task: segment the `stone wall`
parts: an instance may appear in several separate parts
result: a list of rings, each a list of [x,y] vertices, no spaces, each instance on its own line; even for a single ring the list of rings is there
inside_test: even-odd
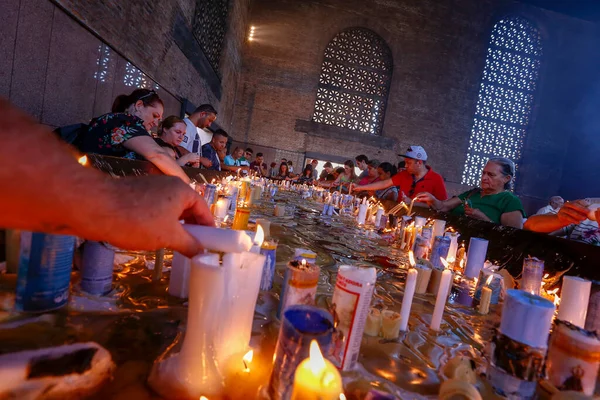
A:
[[[244,43],[250,0],[230,0],[226,35],[223,46],[219,72],[202,73],[201,56],[195,39],[180,35],[192,32],[194,14],[198,0],[132,1],[80,0],[0,0],[0,44],[3,56],[0,62],[0,93],[44,123],[55,126],[84,121],[108,111],[116,95],[132,91],[136,86],[156,87],[166,104],[165,115],[180,114],[182,99],[188,99],[192,104],[212,103],[219,111],[219,125],[229,131],[232,124],[234,104],[242,61],[241,48]]]
[[[476,1],[464,0],[375,0],[367,2],[354,0],[254,0],[249,24],[256,27],[255,39],[244,48],[244,68],[236,104],[234,133],[250,144],[273,147],[300,153],[316,153],[349,158],[361,153],[382,160],[396,161],[398,152],[413,144],[423,145],[430,155],[431,165],[442,173],[454,191],[462,190],[460,184],[490,32],[495,22],[504,15],[515,13],[525,16],[542,30],[544,43],[544,58],[532,123],[525,143],[517,190],[529,208],[534,208],[559,191],[563,162],[569,142],[576,129],[572,119],[581,118],[570,105],[571,101],[581,98],[583,88],[580,83],[595,73],[586,64],[588,47],[582,48],[581,43],[593,43],[598,37],[593,24],[518,3],[489,0]],[[337,33],[349,27],[361,27],[371,29],[386,41],[393,54],[393,73],[382,136],[394,139],[395,145],[364,143],[340,139],[340,135],[313,134],[297,127],[312,118],[324,48]]]

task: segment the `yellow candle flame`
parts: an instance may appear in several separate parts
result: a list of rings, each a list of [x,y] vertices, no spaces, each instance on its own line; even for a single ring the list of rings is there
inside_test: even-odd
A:
[[[326,367],[325,361],[323,357],[318,344],[316,340],[312,340],[310,345],[309,356],[309,367],[313,374],[319,376]]]
[[[414,267],[416,264],[413,251],[411,251],[413,250],[409,251],[409,262],[412,267]]]
[[[84,155],[78,159],[79,164],[83,165],[84,167],[87,163],[87,159],[88,160],[86,155]]]
[[[223,221],[224,223],[227,222],[227,221],[229,217],[229,215],[226,215]]]
[[[547,272],[543,277],[543,279],[548,279],[549,278],[549,274]]]
[[[559,296],[555,294],[554,297],[554,304],[557,308],[559,305],[561,300]]]
[[[265,237],[263,228],[259,225],[257,227],[256,234],[254,240],[254,244],[258,246],[260,246],[263,244]]]
[[[475,277],[474,280],[475,285],[477,285],[478,281],[478,279],[479,278]]]
[[[204,396],[201,396],[199,400],[208,400],[208,398]]]
[[[489,286],[491,284],[493,277],[493,276],[494,275],[490,274],[485,283],[485,286]]]
[[[556,295],[557,291],[558,293],[559,288],[556,288],[550,291],[547,291],[547,293],[552,295]]]
[[[443,265],[446,270],[449,266],[450,265],[448,261],[442,257],[440,257],[440,260]]]
[[[253,350],[251,349],[244,355],[242,359],[244,366],[244,371],[248,373],[249,372],[250,372],[249,364],[252,362],[253,356]]]
[[[460,268],[463,269],[464,269],[464,266],[465,262],[464,257],[462,260],[461,258],[460,264]]]

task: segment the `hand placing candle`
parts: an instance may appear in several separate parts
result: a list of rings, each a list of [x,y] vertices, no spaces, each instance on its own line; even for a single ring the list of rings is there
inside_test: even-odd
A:
[[[310,346],[310,357],[301,362],[295,372],[292,400],[338,400],[342,391],[342,382],[341,377],[336,367],[329,361],[323,358],[319,347],[317,341],[313,340]]]

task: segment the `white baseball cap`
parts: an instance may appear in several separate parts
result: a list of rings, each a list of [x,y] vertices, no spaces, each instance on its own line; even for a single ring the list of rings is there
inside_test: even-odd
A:
[[[413,159],[426,161],[427,159],[427,154],[422,146],[410,146],[405,153],[406,154],[399,154],[399,156]]]

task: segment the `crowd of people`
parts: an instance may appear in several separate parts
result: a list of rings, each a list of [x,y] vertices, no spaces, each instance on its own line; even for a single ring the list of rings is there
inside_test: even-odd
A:
[[[399,155],[403,160],[398,164],[371,159],[362,154],[344,162],[343,167],[334,168],[331,162],[324,162],[321,173],[317,172],[319,161],[314,159],[295,175],[291,160],[281,159],[279,165],[275,161],[268,166],[261,152],[254,154],[252,149],[236,147],[227,155],[228,133],[221,129],[207,130],[217,118],[217,110],[209,104],[201,105],[188,117],[182,119],[176,116],[163,117],[163,102],[154,90],[138,89],[127,95],[121,95],[115,99],[111,112],[93,119],[71,143],[82,152],[122,157],[147,159],[165,174],[177,177],[185,183],[189,183],[189,178],[180,166],[186,165],[196,167],[237,172],[251,171],[259,176],[289,180],[299,183],[312,184],[331,189],[392,202],[413,202],[439,210],[508,226],[561,236],[600,246],[600,232],[597,221],[600,216],[596,203],[600,201],[585,199],[566,202],[560,197],[552,197],[548,205],[539,210],[537,214],[527,218],[521,201],[512,191],[516,165],[511,160],[499,157],[490,159],[483,169],[480,186],[449,199],[443,177],[428,165],[428,155],[422,146],[412,146]],[[207,212],[207,205],[189,201],[182,207],[192,213]],[[213,223],[209,215],[196,215],[196,220],[205,223]],[[192,245],[188,236],[179,231],[180,241],[184,237],[188,248]],[[149,133],[154,127],[158,127],[156,136]],[[12,111],[9,104],[4,104],[5,109]],[[361,173],[355,173],[356,166]]]

